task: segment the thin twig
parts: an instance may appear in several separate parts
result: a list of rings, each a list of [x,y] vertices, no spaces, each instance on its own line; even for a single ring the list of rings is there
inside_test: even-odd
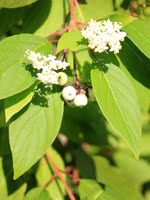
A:
[[[70,198],[70,200],[75,200],[75,198],[73,194],[65,181],[62,176],[58,168],[52,158],[48,152],[47,151],[46,155],[48,159],[53,167],[55,172],[62,182]]]
[[[79,23],[75,22],[76,25],[79,30],[81,31],[82,28],[80,27]]]
[[[90,47],[88,47],[93,57],[97,60],[97,58],[93,51]]]
[[[69,12],[66,17],[64,24],[61,26],[65,27],[70,16],[70,12]]]
[[[57,40],[50,40],[49,42],[53,43],[57,43],[59,41]]]
[[[75,4],[77,8],[82,21],[84,22],[85,21],[83,16],[79,5],[77,0],[74,0]]]
[[[74,179],[77,179],[75,180],[79,182],[80,180],[80,178],[74,177],[75,176],[69,173],[59,169],[60,171],[61,172]]]
[[[64,52],[64,53],[62,61],[64,61],[67,55],[67,49],[65,47]]]
[[[57,35],[59,35],[64,32],[68,30],[70,27],[71,26],[68,26],[63,29],[52,34],[46,37],[45,39],[48,39]]]
[[[56,178],[57,174],[55,173],[54,173],[50,180],[43,186],[43,190],[44,189]]]
[[[73,79],[73,84],[76,85],[77,79],[77,72],[76,63],[76,59],[75,52],[73,52],[73,60],[74,66]]]
[[[84,23],[76,21],[76,25],[77,24],[84,26],[88,26],[89,24],[88,23]]]

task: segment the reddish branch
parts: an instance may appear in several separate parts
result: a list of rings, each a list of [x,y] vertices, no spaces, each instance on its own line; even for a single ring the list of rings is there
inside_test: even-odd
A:
[[[82,22],[78,22],[76,19],[75,14],[75,10],[74,8],[76,4],[76,6],[83,21],[84,21],[79,5],[77,0],[70,0],[70,13],[69,13],[71,17],[71,20],[68,26],[63,29],[56,32],[46,37],[46,39],[48,39],[61,34],[67,31],[75,31],[76,26],[80,31],[81,29],[80,25],[81,26],[86,26],[89,24]],[[68,21],[69,16],[68,14],[66,21],[67,19]],[[63,24],[66,25],[66,22]],[[54,41],[56,41],[55,39]]]
[[[56,178],[57,174],[55,173],[54,173],[50,180],[43,186],[43,190],[44,189]]]
[[[63,29],[52,34],[46,37],[46,39],[48,39],[55,36],[67,31],[69,28],[69,26],[67,26],[67,27]]]
[[[46,153],[46,157],[47,157],[55,172],[52,178],[50,179],[54,178],[53,179],[55,178],[55,173],[57,177],[58,176],[63,184],[67,192],[70,199],[71,200],[75,200],[75,198],[73,194],[67,184],[62,176],[60,171],[58,167],[57,166],[48,152]],[[51,180],[48,181],[51,182]]]

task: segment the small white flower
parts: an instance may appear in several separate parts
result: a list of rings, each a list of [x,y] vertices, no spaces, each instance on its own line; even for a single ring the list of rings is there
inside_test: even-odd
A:
[[[87,105],[88,101],[88,99],[86,95],[84,94],[80,94],[76,95],[76,97],[74,99],[74,105],[78,107],[82,107]]]
[[[62,92],[62,95],[65,100],[69,101],[73,100],[76,96],[76,89],[72,86],[67,86],[66,88],[65,86]]]
[[[61,85],[66,83],[67,79],[67,74],[63,80],[62,79],[58,81],[58,76],[59,72],[56,70],[62,70],[66,69],[67,66],[69,66],[69,63],[65,62],[67,61],[56,60],[56,57],[50,54],[48,56],[44,56],[39,53],[36,53],[32,51],[28,50],[25,53],[25,54],[30,61],[32,61],[33,67],[34,68],[38,70],[40,70],[37,74],[37,78],[42,82],[45,84],[59,84]]]
[[[112,22],[108,19],[107,21],[103,21],[97,22],[93,20],[91,20],[88,26],[84,29],[81,32],[84,38],[88,39],[89,41],[89,45],[88,45],[90,48],[95,50],[95,52],[97,52],[101,53],[108,50],[115,53],[119,53],[120,48],[121,50],[121,45],[120,41],[123,41],[126,36],[126,33],[119,30],[122,28],[121,23],[116,22]]]

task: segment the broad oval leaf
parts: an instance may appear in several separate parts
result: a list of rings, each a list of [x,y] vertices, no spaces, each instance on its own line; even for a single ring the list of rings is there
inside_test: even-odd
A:
[[[102,188],[101,187],[98,182],[94,181],[96,180],[86,179],[81,179],[80,183],[79,188],[80,199],[83,200],[87,199],[88,200],[98,200],[103,192]]]
[[[100,18],[104,18],[104,17],[109,15],[113,13],[114,12],[113,1],[111,0],[103,1],[105,0],[86,0],[85,2],[84,0],[82,4],[80,4],[80,7],[82,11],[83,15],[85,19],[85,21],[89,21],[90,19],[94,19],[96,20]],[[79,18],[79,22],[81,19],[82,18]]]
[[[150,32],[149,32],[147,24],[143,23],[145,22],[141,20],[136,20],[131,23],[123,27],[123,30],[127,33],[128,37],[142,52],[144,54],[149,58],[150,58]]]
[[[23,32],[32,33],[33,33],[40,36],[45,37],[55,32],[60,29],[62,29],[62,24],[64,23],[65,13],[65,7],[66,1],[62,0],[40,0],[34,4],[26,11],[25,16],[23,20]]]
[[[24,91],[20,93],[13,96],[9,97],[5,99],[4,100],[5,115],[5,119],[7,123],[8,121],[14,114],[18,112],[24,107],[31,101],[34,94],[34,88],[36,87],[36,83],[31,86],[31,87]]]
[[[124,26],[138,19],[136,18],[128,15],[122,14],[115,14],[113,15],[112,15],[108,18],[112,21],[117,22],[121,22],[121,25]]]
[[[70,49],[71,51],[75,51],[80,44],[81,44],[83,37],[80,32],[66,32],[68,33],[64,33],[62,37],[59,40],[57,48],[57,53],[61,51],[66,48],[66,49]]]
[[[49,194],[47,190],[45,188],[44,191],[41,187],[37,187],[32,189],[26,194],[26,195],[24,199],[25,200],[50,200]]]
[[[150,107],[150,83],[149,79],[150,75],[150,59],[149,59],[128,39],[127,39],[123,42],[122,47],[122,49],[118,55],[117,55],[119,62],[121,70],[126,74],[133,84],[137,94],[141,110],[147,114]]]
[[[6,200],[24,200],[24,195],[26,191],[27,187],[26,183],[25,185],[24,183],[22,186],[6,198],[8,199]]]
[[[130,82],[123,72],[116,66],[114,64],[110,63],[111,64],[105,64],[105,71],[103,71],[99,69],[93,69],[91,73],[92,79],[92,83],[97,101],[102,111],[102,112],[106,118],[116,131],[128,144],[137,158],[138,158],[140,149],[141,137],[141,126],[140,111],[136,95],[131,83]]]
[[[28,34],[20,34],[20,35],[9,37],[1,42],[0,43],[0,86],[1,84],[0,93],[0,99],[6,98],[10,96],[14,95],[28,88],[35,82],[36,78],[32,75],[30,71],[26,69],[29,62],[25,57],[25,51],[28,49],[35,51],[41,50],[43,47],[43,49],[47,49],[47,51],[51,52],[51,45],[48,41],[41,37]]]
[[[14,8],[21,7],[31,4],[36,1],[38,0],[0,0],[0,7],[3,8]]]
[[[61,123],[63,114],[63,110],[64,104],[62,100],[59,92],[51,91],[49,95],[45,97],[35,97],[34,101],[30,105],[26,111],[13,122],[10,125],[9,137],[12,154],[13,158],[14,176],[15,179],[22,175],[24,173],[43,156],[56,137],[58,133]]]

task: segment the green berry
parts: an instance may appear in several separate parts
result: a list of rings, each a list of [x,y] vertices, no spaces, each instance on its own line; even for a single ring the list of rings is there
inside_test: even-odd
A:
[[[65,85],[67,83],[68,79],[68,78],[67,74],[63,72],[59,72],[57,76],[58,78],[58,83],[61,85]]]

